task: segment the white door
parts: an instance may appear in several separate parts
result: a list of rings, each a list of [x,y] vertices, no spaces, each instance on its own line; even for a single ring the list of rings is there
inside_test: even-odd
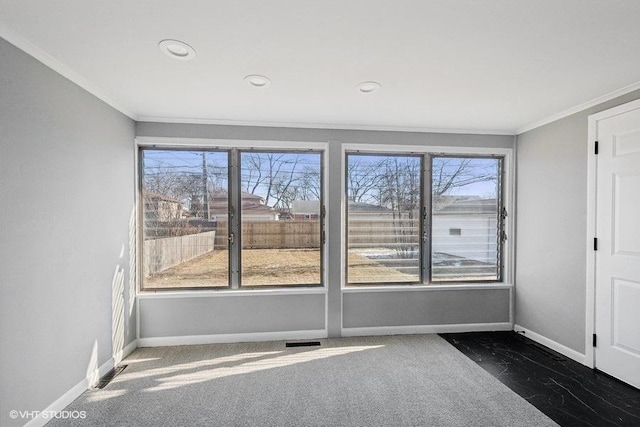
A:
[[[597,120],[597,140],[599,144],[599,153],[597,157],[596,219],[597,247],[595,254],[595,326],[597,337],[595,352],[595,367],[636,387],[640,387],[640,102],[629,104],[631,111],[624,107],[611,110],[614,115]]]

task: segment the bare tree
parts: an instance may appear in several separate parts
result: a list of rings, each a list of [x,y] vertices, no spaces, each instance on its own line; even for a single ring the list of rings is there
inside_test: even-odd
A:
[[[438,157],[433,163],[432,178],[432,194],[436,196],[442,195],[454,189],[466,186],[471,184],[496,180],[496,167],[490,162],[479,162],[475,159],[471,158],[442,158]]]
[[[268,179],[269,176],[263,175],[263,156],[259,153],[242,153],[242,186],[243,190],[254,195],[257,189]]]
[[[295,199],[297,180],[296,170],[301,157],[297,155],[291,159],[280,157],[277,161],[275,170],[270,169],[269,183],[267,193],[267,202],[271,196],[274,198],[273,206],[280,208],[289,208],[292,201],[292,195]]]
[[[384,173],[386,159],[376,159],[371,160],[365,157],[359,157],[351,156],[348,161],[347,170],[348,200],[352,202],[359,203],[365,203],[373,201],[380,198],[379,192]]]
[[[301,180],[299,168],[300,158],[298,154],[293,155],[288,153],[245,153],[242,157],[242,188],[246,191],[253,194],[262,194],[265,198],[265,204],[280,208],[290,208],[292,201],[299,197],[300,191],[299,185]]]
[[[316,167],[305,166],[302,171],[299,183],[297,187],[299,190],[299,200],[320,200],[321,192],[321,176],[320,169]]]
[[[202,193],[202,175],[197,173],[178,171],[160,167],[145,169],[143,188],[145,192],[155,193],[181,201],[191,201],[195,197],[201,197]]]
[[[413,158],[388,157],[384,163],[384,171],[380,184],[380,205],[389,208],[392,212],[392,219],[397,252],[402,258],[412,257],[416,249],[419,227],[420,191],[421,176],[420,162]]]
[[[486,159],[463,158],[447,157],[436,157],[432,163],[432,183],[431,187],[432,193],[433,209],[438,210],[447,204],[448,195],[453,195],[458,190],[470,185],[485,182],[493,182],[497,184],[498,177],[497,162]],[[493,194],[494,198],[497,194],[497,190]]]

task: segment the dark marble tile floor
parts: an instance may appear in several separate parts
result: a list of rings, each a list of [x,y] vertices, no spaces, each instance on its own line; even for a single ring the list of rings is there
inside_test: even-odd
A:
[[[552,419],[561,426],[640,426],[640,390],[630,386],[603,373],[589,368],[563,356],[514,332],[479,332],[475,333],[463,333],[441,334],[441,336],[487,371]]]

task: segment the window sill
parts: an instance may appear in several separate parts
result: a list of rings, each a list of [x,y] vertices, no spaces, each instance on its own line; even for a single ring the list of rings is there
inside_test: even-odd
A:
[[[289,289],[285,288],[259,289],[221,289],[217,290],[211,289],[193,290],[195,289],[183,290],[152,290],[138,291],[137,296],[140,299],[167,298],[187,298],[245,296],[254,296],[258,295],[262,296],[285,295],[306,295],[327,294],[326,287],[314,287],[312,288],[293,288]]]
[[[481,290],[513,289],[513,284],[501,283],[462,283],[460,284],[444,284],[422,285],[387,285],[355,286],[343,287],[342,290],[345,293],[360,293],[383,292],[388,292],[441,291],[445,290],[450,291]]]

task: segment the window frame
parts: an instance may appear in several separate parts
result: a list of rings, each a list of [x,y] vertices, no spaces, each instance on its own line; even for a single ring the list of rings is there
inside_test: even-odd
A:
[[[311,148],[307,149],[280,149],[250,148],[235,148],[236,155],[231,155],[237,163],[237,175],[234,180],[234,184],[241,184],[242,153],[275,153],[292,154],[299,153],[303,154],[308,153],[313,153],[318,154],[319,158],[320,178],[320,197],[319,201],[320,209],[319,219],[320,259],[320,284],[307,284],[303,283],[291,285],[291,284],[242,285],[242,192],[241,185],[236,190],[235,194],[232,193],[229,199],[230,206],[229,209],[231,215],[231,208],[232,199],[236,204],[237,212],[237,224],[236,228],[237,238],[234,237],[234,242],[238,247],[237,251],[233,253],[237,258],[237,287],[233,287],[234,283],[232,280],[232,289],[240,289],[255,290],[273,288],[314,288],[325,287],[324,275],[326,255],[325,257],[326,236],[325,231],[326,215],[325,202],[326,198],[325,193],[325,159],[324,150],[315,149]]]
[[[231,294],[237,292],[246,295],[257,293],[295,293],[306,292],[315,293],[320,292],[325,293],[327,288],[326,253],[328,246],[326,240],[326,205],[328,201],[326,175],[328,143],[300,142],[295,144],[295,149],[291,149],[292,143],[284,141],[238,140],[216,140],[197,138],[137,137],[136,142],[135,158],[136,198],[135,217],[137,221],[136,234],[136,269],[137,294],[148,295],[158,293],[167,295],[178,293],[192,294],[197,293]],[[189,151],[226,152],[228,157],[228,239],[233,232],[233,209],[241,210],[240,157],[240,152],[251,152],[314,153],[319,154],[320,180],[320,284],[285,284],[241,286],[241,250],[240,212],[236,217],[234,239],[227,248],[228,254],[228,286],[175,287],[159,288],[144,287],[144,256],[143,252],[144,234],[143,167],[143,150]]]
[[[430,153],[427,154],[429,165],[429,187],[427,191],[429,199],[428,204],[429,207],[433,206],[433,195],[431,177],[434,159],[441,158],[482,159],[498,160],[498,176],[499,182],[498,186],[497,203],[496,238],[497,239],[496,276],[495,280],[490,279],[484,280],[463,280],[457,281],[435,280],[433,278],[432,258],[433,234],[433,209],[427,209],[428,225],[429,266],[428,271],[427,283],[439,285],[444,284],[469,283],[491,284],[492,283],[503,283],[504,265],[504,251],[506,231],[504,230],[505,222],[502,214],[505,209],[503,193],[504,193],[505,177],[505,155],[480,155],[476,154],[472,155],[462,154]]]
[[[513,162],[514,148],[490,147],[426,146],[404,145],[394,146],[391,151],[386,144],[342,144],[342,196],[344,205],[348,204],[347,173],[347,154],[396,155],[417,155],[424,156],[423,165],[427,165],[422,175],[422,205],[426,208],[427,218],[424,222],[424,229],[428,231],[427,242],[423,251],[423,274],[421,282],[403,283],[348,283],[347,269],[348,265],[348,220],[343,221],[342,244],[342,270],[343,276],[342,287],[343,291],[354,292],[380,291],[387,289],[407,290],[430,289],[477,289],[510,286],[513,281],[514,246],[512,242],[515,231],[514,211],[515,173]],[[504,232],[505,239],[501,244],[499,252],[499,276],[497,280],[452,281],[431,281],[431,254],[432,250],[431,219],[431,165],[432,157],[493,158],[501,158],[500,189],[500,214],[504,208],[508,216],[498,227],[498,233]],[[346,219],[346,206],[344,213]]]
[[[191,146],[185,147],[170,145],[151,145],[137,144],[136,151],[136,165],[137,195],[136,195],[138,210],[137,218],[138,224],[137,241],[138,239],[136,265],[138,266],[137,283],[138,292],[150,293],[155,292],[196,291],[202,290],[217,291],[223,291],[232,289],[231,282],[231,257],[230,246],[226,247],[229,254],[228,258],[227,275],[227,286],[186,286],[161,288],[157,287],[144,287],[144,272],[145,268],[144,264],[145,218],[145,207],[143,186],[144,160],[143,152],[149,150],[182,152],[186,151],[226,153],[227,157],[227,169],[228,167],[227,179],[230,184],[231,180],[231,154],[230,150],[219,147]],[[227,214],[229,220],[230,214],[228,207]]]
[[[423,243],[419,243],[418,266],[419,272],[417,281],[397,282],[373,282],[349,283],[349,264],[348,260],[349,246],[349,185],[348,180],[349,168],[349,156],[360,156],[410,157],[419,159],[420,163],[420,183],[421,193],[425,190],[425,157],[423,154],[411,153],[397,153],[361,151],[345,151],[344,156],[344,179],[345,185],[343,186],[345,203],[344,204],[344,218],[345,230],[344,234],[346,258],[344,267],[345,285],[351,287],[376,286],[413,286],[423,284],[426,276],[428,267],[427,260],[425,256],[425,247]],[[425,198],[421,195],[418,213],[419,220],[418,233],[418,240],[421,241],[426,230],[423,216],[426,209]]]

